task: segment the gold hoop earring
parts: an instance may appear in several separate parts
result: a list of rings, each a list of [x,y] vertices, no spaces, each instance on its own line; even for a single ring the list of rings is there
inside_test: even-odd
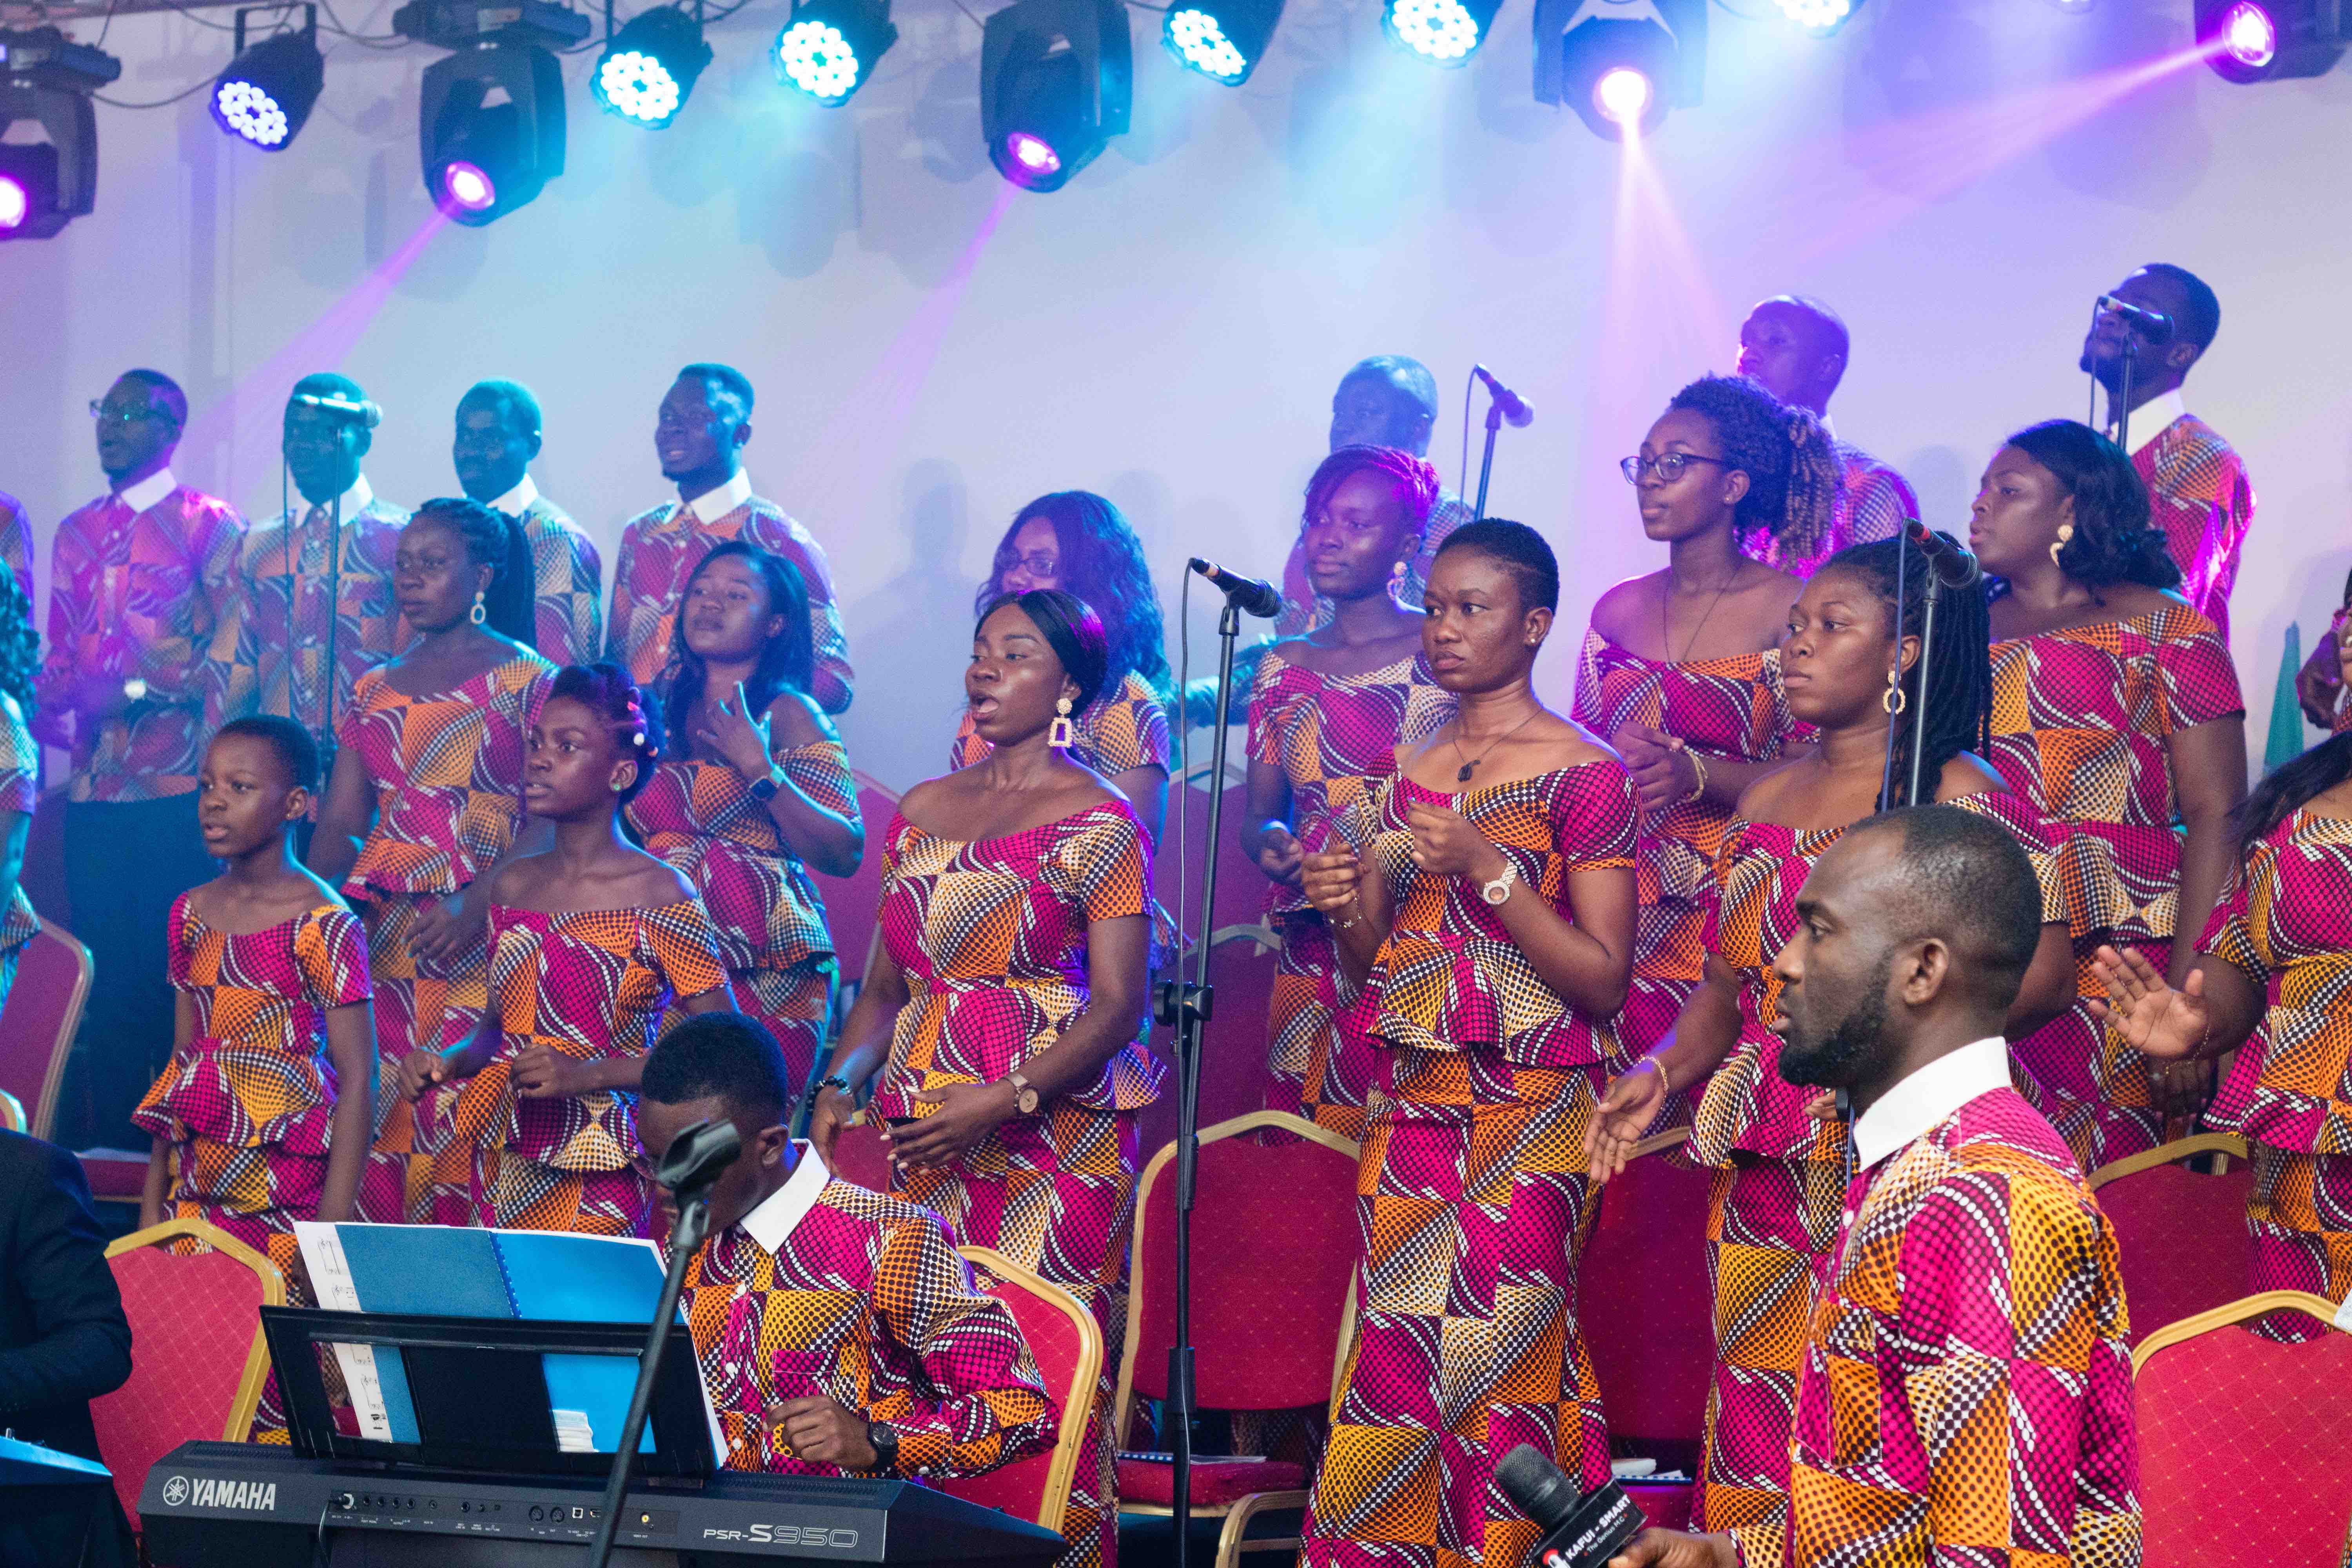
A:
[[[1073,727],[1071,720],[1072,701],[1066,695],[1057,699],[1056,714],[1049,731],[1048,744],[1053,748],[1067,750],[1073,743]]]
[[[1901,671],[1899,668],[1890,670],[1886,689],[1882,696],[1882,709],[1889,714],[1901,714],[1907,705],[1907,694],[1900,689]]]
[[[2049,554],[2053,565],[2063,570],[2063,563],[2060,560],[2060,552],[2074,535],[2074,526],[2070,522],[2062,522],[2058,528],[2055,541],[2049,548]]]
[[[478,590],[468,616],[472,624],[478,626],[486,623],[487,618],[486,599],[486,590]]]

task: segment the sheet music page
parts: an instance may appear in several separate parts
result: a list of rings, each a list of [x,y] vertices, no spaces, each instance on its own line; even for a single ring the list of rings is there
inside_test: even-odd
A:
[[[337,1226],[326,1223],[296,1221],[295,1227],[299,1246],[320,1309],[358,1312],[362,1309],[343,1250]],[[351,1397],[362,1438],[391,1441],[393,1435],[373,1346],[336,1343],[332,1347]]]

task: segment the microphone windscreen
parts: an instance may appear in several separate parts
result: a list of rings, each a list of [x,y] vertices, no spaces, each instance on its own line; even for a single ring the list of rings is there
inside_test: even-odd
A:
[[[1567,1521],[1583,1497],[1580,1487],[1531,1445],[1521,1444],[1496,1465],[1495,1476],[1507,1496],[1543,1531],[1549,1533]]]

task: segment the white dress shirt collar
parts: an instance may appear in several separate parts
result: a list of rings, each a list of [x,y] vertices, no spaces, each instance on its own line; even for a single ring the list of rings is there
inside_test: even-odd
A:
[[[748,501],[753,493],[747,469],[739,468],[734,476],[727,484],[692,498],[685,505],[704,524],[714,523]]]
[[[797,1226],[815,1205],[831,1175],[811,1144],[796,1140],[793,1145],[798,1155],[798,1163],[784,1184],[737,1222],[761,1247],[772,1254],[781,1252]]]
[[[1859,1117],[1853,1131],[1859,1169],[1866,1171],[1909,1145],[1970,1101],[1992,1090],[2012,1086],[2007,1044],[2000,1037],[1978,1040],[1931,1061],[1895,1084]]]
[[[2177,387],[2147,402],[2132,412],[2131,422],[2134,442],[2130,455],[2136,456],[2164,431],[2187,414],[2182,391]]]
[[[508,491],[488,503],[491,509],[509,516],[520,518],[539,498],[540,493],[527,470],[516,485]]]
[[[159,503],[177,488],[177,482],[169,466],[150,476],[116,492],[120,499],[135,512],[143,512]]]

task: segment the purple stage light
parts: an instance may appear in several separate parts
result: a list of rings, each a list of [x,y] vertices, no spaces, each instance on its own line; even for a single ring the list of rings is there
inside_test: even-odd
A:
[[[22,226],[30,211],[30,197],[25,185],[13,177],[0,176],[0,231],[13,231]]]
[[[487,174],[474,163],[456,160],[446,166],[443,178],[444,190],[450,202],[458,208],[469,212],[482,211],[492,205],[496,199],[495,184]]]
[[[1631,67],[1621,66],[1609,68],[1596,81],[1593,91],[1595,105],[1607,119],[1629,130],[1638,127],[1654,97],[1654,87],[1646,74]]]
[[[2225,13],[2216,32],[2223,55],[2247,69],[2259,70],[2272,64],[2277,54],[2277,26],[2267,9],[2252,0],[2241,0]]]
[[[1050,175],[1060,168],[1061,159],[1053,147],[1041,138],[1025,132],[1015,132],[1008,138],[1007,146],[1012,158],[1024,170],[1039,177]]]

